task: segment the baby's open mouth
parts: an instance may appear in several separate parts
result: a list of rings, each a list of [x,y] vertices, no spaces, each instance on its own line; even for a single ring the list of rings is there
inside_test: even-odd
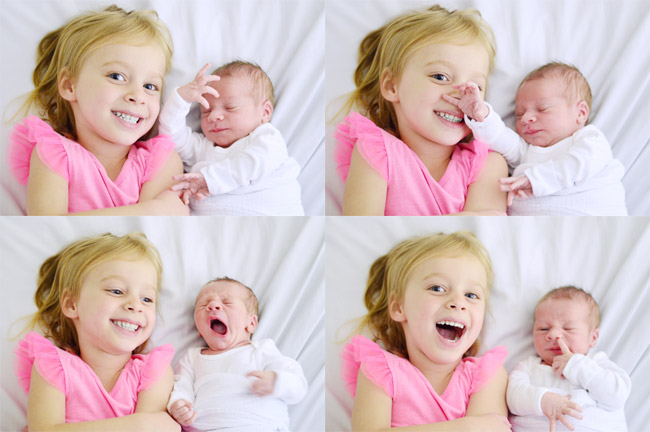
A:
[[[227,332],[227,327],[221,320],[217,319],[212,319],[210,323],[210,326],[213,331],[220,335],[225,335]]]
[[[449,321],[441,321],[436,324],[436,328],[439,334],[444,338],[450,341],[455,342],[459,340],[463,335],[465,331],[465,326],[460,323]]]

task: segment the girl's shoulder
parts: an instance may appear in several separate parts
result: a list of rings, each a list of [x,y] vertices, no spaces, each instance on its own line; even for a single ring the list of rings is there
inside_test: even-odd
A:
[[[131,361],[124,367],[124,372],[127,376],[127,381],[135,384],[137,392],[146,389],[156,382],[165,372],[169,367],[174,354],[174,350],[172,344],[166,344],[155,348],[146,354],[139,354],[133,355]]]
[[[468,183],[472,183],[477,179],[483,168],[489,152],[489,145],[484,142],[477,140],[473,140],[470,142],[457,144],[452,155],[452,159],[457,170],[462,171],[462,175],[468,179]]]
[[[83,362],[78,356],[63,350],[55,346],[53,342],[38,333],[30,332],[19,343],[15,350],[16,357],[15,370],[20,386],[27,392],[29,391],[32,368],[35,367],[38,372],[47,382],[55,387],[62,392],[65,392],[65,377],[66,369],[65,365],[70,364],[74,367],[76,366],[81,367]]]
[[[73,145],[79,146],[75,142],[64,137],[58,133],[46,122],[33,115],[26,118],[21,122],[15,125],[10,135],[10,145],[8,151],[8,163],[13,174],[21,184],[26,184],[29,176],[29,168],[32,154],[35,148],[41,160],[53,171],[68,180],[67,164],[68,156],[67,148]]]
[[[159,135],[148,140],[136,142],[132,147],[128,157],[133,164],[134,169],[143,174],[142,182],[147,181],[154,177],[157,172],[167,160],[174,150],[174,142],[168,135]]]
[[[484,384],[492,379],[496,373],[502,366],[508,354],[507,349],[503,346],[498,346],[477,357],[468,357],[463,359],[456,369],[456,373],[462,381],[469,385],[469,394],[473,393],[479,390]]]
[[[379,127],[369,119],[359,113],[351,112],[337,126],[334,136],[338,142],[334,155],[339,175],[345,182],[349,171],[352,152],[355,146],[361,155],[385,180],[388,176],[387,147],[393,145],[404,146],[403,142]]]

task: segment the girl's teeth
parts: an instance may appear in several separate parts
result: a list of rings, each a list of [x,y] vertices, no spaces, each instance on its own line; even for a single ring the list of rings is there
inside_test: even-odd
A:
[[[437,115],[446,120],[455,123],[459,123],[463,121],[463,118],[457,117],[446,113],[440,112],[436,112]]]
[[[116,116],[127,122],[132,124],[136,124],[139,120],[141,118],[133,116],[120,112],[113,112]]]
[[[450,321],[441,321],[436,324],[452,326],[457,327],[463,329],[464,327],[464,325],[463,324]]]
[[[120,327],[129,331],[135,331],[140,327],[137,325],[126,322],[120,321],[113,321],[114,324]]]

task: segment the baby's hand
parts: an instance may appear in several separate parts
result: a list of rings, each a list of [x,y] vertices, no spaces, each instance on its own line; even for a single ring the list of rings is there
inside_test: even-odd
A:
[[[259,396],[267,396],[273,392],[276,379],[276,373],[272,371],[254,371],[247,374],[249,376],[259,378],[253,382],[251,386],[251,390]]]
[[[570,401],[570,396],[565,396],[549,391],[543,394],[541,402],[541,407],[545,416],[549,418],[550,424],[549,432],[555,432],[555,424],[559,419],[569,430],[574,430],[574,429],[566,415],[579,419],[583,418],[581,414],[582,410],[581,406],[574,402]]]
[[[456,106],[468,117],[479,122],[483,122],[489,113],[489,108],[484,102],[477,84],[473,82],[469,81],[465,83],[452,86],[461,92],[459,99],[445,94],[442,96],[444,100]]]
[[[530,198],[533,194],[532,186],[527,176],[523,175],[524,176],[499,178],[500,190],[508,192],[507,199],[507,205],[511,206],[513,203],[515,195],[523,199]]]
[[[573,355],[573,354],[568,347],[562,338],[558,336],[557,341],[559,346],[562,351],[562,354],[554,357],[552,367],[555,373],[559,377],[563,377],[563,372],[567,364]]]
[[[173,180],[179,182],[171,187],[171,191],[181,191],[181,198],[186,205],[188,204],[190,196],[194,196],[197,200],[202,200],[209,196],[210,194],[205,178],[201,173],[188,173],[184,174],[173,176]]]
[[[179,95],[188,103],[196,102],[201,104],[206,109],[210,108],[208,101],[202,95],[207,93],[212,95],[215,97],[219,97],[219,92],[207,83],[220,80],[220,77],[216,75],[205,75],[210,65],[208,62],[197,74],[192,82],[178,88]]]
[[[169,410],[170,415],[182,426],[188,426],[193,423],[196,419],[198,414],[193,408],[192,403],[188,401],[183,399],[179,399],[172,403]]]

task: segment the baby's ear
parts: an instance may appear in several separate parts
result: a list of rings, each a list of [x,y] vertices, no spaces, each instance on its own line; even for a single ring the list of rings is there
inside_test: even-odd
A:
[[[396,84],[391,71],[387,67],[382,73],[380,79],[380,88],[382,96],[389,102],[399,102],[399,98]]]
[[[64,69],[60,74],[58,80],[58,89],[59,93],[63,99],[72,102],[77,100],[73,80],[69,73],[68,69]]]
[[[262,122],[262,123],[266,123],[270,121],[272,117],[273,111],[273,106],[269,100],[265,100],[262,104],[263,111]]]
[[[599,336],[599,328],[597,327],[593,329],[590,336],[591,336],[591,341],[589,347],[592,348],[595,346]]]
[[[252,335],[255,331],[257,327],[258,323],[258,319],[257,315],[253,315],[255,314],[249,316],[249,322],[245,328],[248,333]]]
[[[588,104],[584,101],[579,101],[577,107],[578,111],[578,115],[577,122],[583,126],[586,124],[589,117],[590,112]]]

